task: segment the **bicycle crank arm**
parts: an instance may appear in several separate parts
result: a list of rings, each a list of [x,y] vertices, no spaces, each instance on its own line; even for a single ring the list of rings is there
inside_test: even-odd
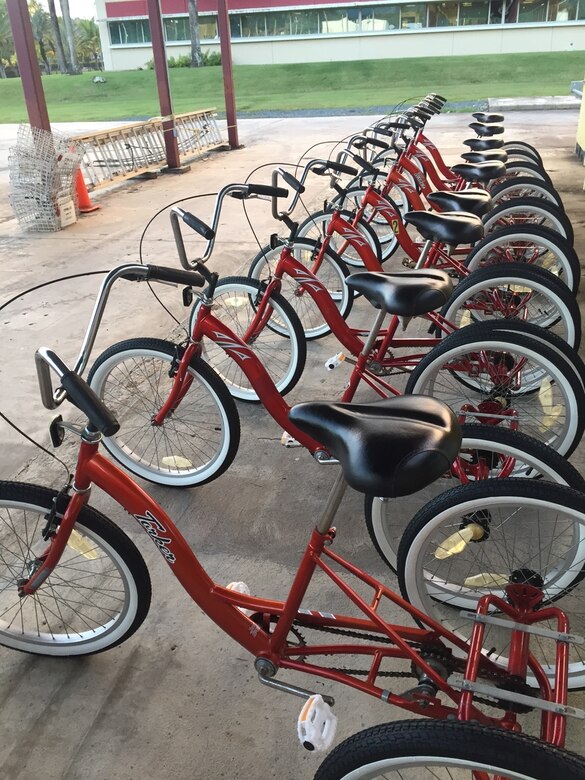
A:
[[[307,690],[292,684],[277,680],[273,678],[274,668],[270,662],[264,664],[263,659],[258,659],[255,664],[259,681],[266,686],[306,699],[316,695],[315,692]],[[334,698],[325,694],[321,694],[322,699],[331,707],[335,704]]]

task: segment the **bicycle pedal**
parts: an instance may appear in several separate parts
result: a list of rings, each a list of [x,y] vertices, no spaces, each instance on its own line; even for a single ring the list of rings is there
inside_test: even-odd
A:
[[[325,368],[329,371],[333,370],[342,363],[345,359],[345,354],[341,352],[328,359],[325,363]]]
[[[329,706],[323,699],[321,695],[313,694],[308,698],[299,715],[297,726],[297,732],[301,745],[310,751],[324,752],[329,749],[335,737],[337,722],[337,718]]]
[[[301,445],[297,440],[285,431],[284,431],[281,437],[281,444],[287,448],[300,447]]]
[[[225,587],[229,590],[247,595],[252,595],[249,586],[245,583],[240,581],[238,582],[231,582]],[[252,614],[252,611],[242,607],[238,607],[242,613],[248,616]]]

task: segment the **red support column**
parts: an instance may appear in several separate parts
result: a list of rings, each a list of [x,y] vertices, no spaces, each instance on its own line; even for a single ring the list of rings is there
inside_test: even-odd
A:
[[[147,0],[154,63],[161,114],[163,118],[162,124],[164,135],[167,165],[169,170],[180,169],[181,167],[175,130],[167,62],[161,13],[159,0]]]
[[[231,47],[231,37],[227,4],[227,0],[218,0],[218,26],[220,41],[221,61],[223,74],[227,124],[229,145],[233,149],[239,148],[236,107],[235,100],[235,92],[233,78]]]
[[[32,32],[30,17],[26,0],[7,0],[7,7],[21,79],[30,125],[37,128],[50,132],[51,128],[46,103]]]

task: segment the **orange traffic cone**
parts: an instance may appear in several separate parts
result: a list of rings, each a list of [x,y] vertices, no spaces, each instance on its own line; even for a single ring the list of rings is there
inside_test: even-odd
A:
[[[85,183],[81,169],[78,169],[76,177],[76,191],[80,213],[89,213],[99,209],[101,206],[97,204],[92,204]]]

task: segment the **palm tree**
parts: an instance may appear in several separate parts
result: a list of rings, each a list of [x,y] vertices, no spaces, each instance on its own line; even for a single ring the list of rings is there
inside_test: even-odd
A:
[[[188,0],[189,26],[191,41],[191,67],[199,67],[203,65],[203,60],[201,50],[198,18],[197,13],[197,0]]]
[[[81,73],[77,58],[75,43],[75,34],[69,8],[69,0],[60,0],[60,3],[65,30],[70,58],[70,67],[69,72],[72,76]]]
[[[5,0],[0,0],[0,78],[6,78],[6,66],[10,65],[13,59],[15,52],[10,23],[9,20]]]
[[[96,69],[101,69],[102,56],[99,29],[94,20],[80,19],[74,20],[76,38],[78,59],[85,63],[90,63]]]
[[[47,0],[48,9],[51,26],[54,48],[60,73],[64,74],[68,72],[68,62],[66,58],[62,40],[61,33],[54,0]]]
[[[36,0],[32,0],[29,4],[29,13],[31,22],[33,37],[38,47],[39,55],[45,67],[45,71],[47,75],[51,75],[51,65],[48,58],[49,53],[52,52],[53,46],[50,36],[50,30],[51,28],[49,16]]]

